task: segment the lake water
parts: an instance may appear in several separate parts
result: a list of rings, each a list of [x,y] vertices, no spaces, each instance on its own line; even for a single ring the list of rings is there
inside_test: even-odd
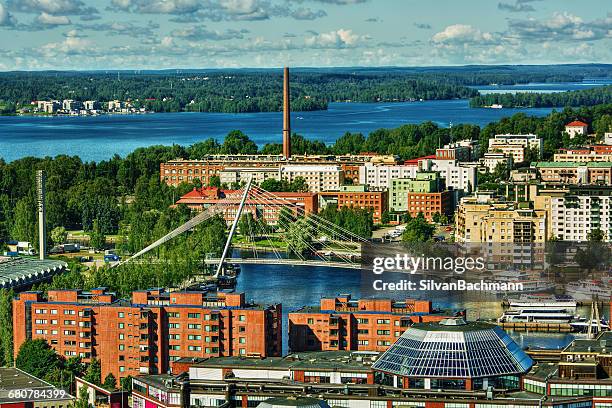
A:
[[[10,161],[26,156],[54,156],[60,154],[78,155],[85,161],[100,161],[118,154],[123,157],[136,148],[158,144],[169,145],[175,144],[188,145],[212,137],[221,141],[228,132],[235,129],[241,130],[259,145],[281,142],[282,113],[259,113],[237,114],[211,113],[160,113],[140,115],[105,115],[93,117],[56,117],[0,116],[0,157]],[[309,138],[331,144],[347,131],[366,134],[380,128],[391,128],[410,123],[419,123],[429,120],[446,127],[451,123],[468,123],[482,126],[518,112],[541,116],[548,114],[552,109],[470,109],[467,100],[447,100],[382,104],[348,103],[332,103],[327,111],[303,112],[294,112],[292,116],[292,130]]]
[[[85,161],[100,161],[118,154],[123,157],[136,148],[158,144],[167,145],[177,144],[188,145],[212,137],[221,141],[228,132],[235,129],[241,130],[259,145],[281,141],[282,113],[259,113],[237,114],[211,113],[166,113],[141,115],[106,115],[94,117],[62,117],[0,116],[0,157],[8,162],[26,156],[54,156],[60,154],[78,155]],[[502,109],[469,108],[468,100],[452,100],[394,103],[331,103],[327,111],[297,112],[292,113],[292,130],[308,138],[331,144],[347,131],[367,134],[376,129],[397,127],[405,124],[431,121],[445,127],[451,124],[468,123],[482,126],[519,112],[542,117],[550,112],[550,108]],[[500,92],[554,92],[583,89],[610,84],[610,80],[587,80],[580,83],[540,83],[506,86],[475,86],[481,93]]]

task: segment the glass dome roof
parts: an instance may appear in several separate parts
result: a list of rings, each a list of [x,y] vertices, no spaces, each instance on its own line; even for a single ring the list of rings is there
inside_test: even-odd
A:
[[[507,333],[497,326],[485,323],[458,321],[452,322],[416,324],[407,329],[397,340],[374,364],[373,369],[406,377],[443,378],[478,378],[527,373],[534,361],[513,341]]]

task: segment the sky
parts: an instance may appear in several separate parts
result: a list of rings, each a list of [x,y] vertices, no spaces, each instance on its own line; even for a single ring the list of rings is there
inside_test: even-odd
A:
[[[290,66],[313,67],[344,66],[412,66],[493,64],[612,63],[612,1],[608,0],[0,0],[0,70],[89,69],[128,69],[270,67]]]

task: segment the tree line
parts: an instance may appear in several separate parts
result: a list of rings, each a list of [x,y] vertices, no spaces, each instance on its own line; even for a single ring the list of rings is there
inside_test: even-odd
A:
[[[588,106],[612,103],[612,85],[610,86],[604,86],[581,90],[552,93],[521,92],[513,93],[494,93],[472,97],[470,100],[470,107],[485,107],[497,104],[503,105],[503,107],[512,108],[566,107],[565,106],[577,107],[580,106]]]
[[[121,76],[102,73],[0,73],[0,114],[14,113],[22,108],[31,108],[31,101],[56,99],[95,100],[102,102],[114,100],[129,101],[135,107],[157,112],[225,112],[230,113],[273,112],[282,110],[282,74],[276,71],[262,72],[241,72],[227,73],[218,71],[207,74],[141,74],[125,73]],[[474,90],[460,84],[447,82],[443,76],[421,78],[402,74],[382,75],[321,74],[298,71],[291,76],[292,110],[298,111],[325,110],[330,102],[344,101],[363,102],[379,102],[406,101],[420,99],[439,99],[466,98],[477,94]]]

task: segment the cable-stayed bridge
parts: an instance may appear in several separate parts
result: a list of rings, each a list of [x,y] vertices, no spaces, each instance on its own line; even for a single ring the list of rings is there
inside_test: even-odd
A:
[[[253,184],[251,178],[242,189],[233,191],[185,223],[115,266],[137,259],[177,236],[194,228],[215,216],[220,214],[225,220],[233,219],[221,258],[206,259],[204,263],[217,266],[215,277],[223,273],[223,265],[228,264],[264,264],[345,268],[357,269],[361,267],[359,260],[361,253],[361,244],[367,240],[313,213],[308,213],[302,204],[277,195]],[[253,256],[246,258],[230,258],[229,253],[233,239],[240,223],[240,234],[248,241],[241,243],[241,248],[252,252]],[[291,252],[292,258],[287,258],[287,250],[278,248],[279,241],[301,248]],[[271,234],[267,219],[273,220],[275,232]],[[241,222],[242,214],[252,213],[253,217],[246,217],[247,223]],[[258,256],[262,251],[266,251],[266,257]]]

